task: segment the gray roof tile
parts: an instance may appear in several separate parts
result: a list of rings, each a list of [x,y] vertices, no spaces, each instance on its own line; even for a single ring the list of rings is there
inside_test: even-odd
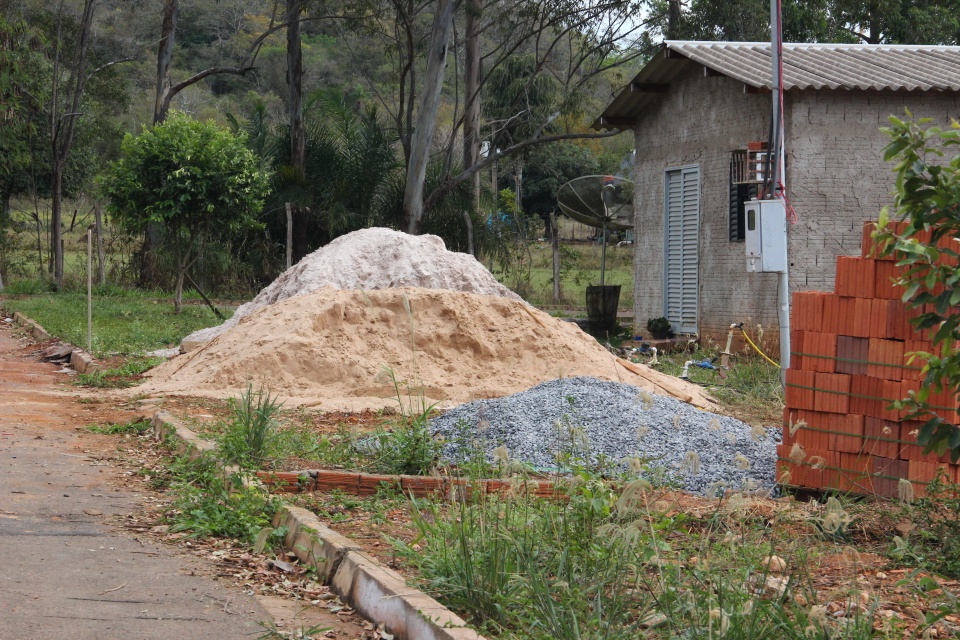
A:
[[[863,45],[783,43],[783,77],[785,90],[940,91],[960,91],[960,47],[923,45]],[[681,41],[666,41],[662,50],[635,77],[633,83],[667,82],[691,61],[756,88],[771,89],[770,43]],[[593,126],[597,129],[623,127],[625,121],[640,114],[649,103],[657,99],[656,95],[637,93],[629,85],[611,103]]]

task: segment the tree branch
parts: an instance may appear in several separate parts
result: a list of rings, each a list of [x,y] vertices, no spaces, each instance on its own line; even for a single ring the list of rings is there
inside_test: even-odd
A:
[[[453,177],[446,180],[442,183],[425,199],[424,208],[428,209],[444,195],[482,169],[503,158],[530,147],[557,141],[576,139],[599,139],[612,137],[622,134],[623,130],[603,133],[576,133],[558,134],[550,136],[531,138],[513,145],[501,151],[489,154],[487,157]],[[546,122],[538,129],[538,133],[550,123]]]

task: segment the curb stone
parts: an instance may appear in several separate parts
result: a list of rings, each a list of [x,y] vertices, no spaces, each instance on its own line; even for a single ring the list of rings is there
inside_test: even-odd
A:
[[[70,356],[69,364],[80,374],[86,374],[98,368],[98,366],[90,355],[78,347],[65,342],[64,344],[72,347],[73,351]],[[34,339],[41,342],[53,338],[41,325],[19,312],[15,312],[11,315],[15,323],[26,328]]]
[[[51,337],[49,333],[40,325],[31,319],[18,312],[15,312],[12,317],[16,323],[27,328],[35,339],[39,341],[49,340]]]
[[[275,516],[273,523],[275,527],[284,526],[288,529],[284,543],[298,558],[316,570],[319,579],[340,596],[342,600],[372,621],[382,625],[399,640],[487,640],[467,625],[465,621],[431,597],[408,585],[401,576],[362,551],[359,545],[322,524],[314,514],[305,509],[285,504]],[[194,459],[217,447],[214,443],[202,439],[181,424],[167,412],[159,411],[151,419],[157,439],[169,438],[175,441],[177,452]]]

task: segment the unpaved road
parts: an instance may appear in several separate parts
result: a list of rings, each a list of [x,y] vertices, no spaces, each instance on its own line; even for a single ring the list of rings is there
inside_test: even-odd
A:
[[[85,453],[115,447],[115,441],[78,429],[93,422],[126,421],[132,416],[103,404],[79,403],[79,393],[53,365],[39,362],[14,337],[8,324],[0,322],[0,457],[0,640],[88,639],[225,639],[256,638],[265,632],[258,622],[271,619],[255,598],[238,590],[226,588],[210,578],[189,575],[199,559],[177,556],[175,549],[153,545],[122,535],[105,524],[108,518],[137,511],[138,495],[125,487],[119,470]]]

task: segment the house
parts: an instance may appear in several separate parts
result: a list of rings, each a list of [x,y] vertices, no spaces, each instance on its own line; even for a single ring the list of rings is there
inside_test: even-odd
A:
[[[771,64],[769,43],[668,41],[592,125],[596,129],[634,130],[636,144],[635,189],[635,319],[641,334],[647,319],[666,315],[676,332],[721,338],[731,323],[761,324],[769,337],[777,334],[777,275],[746,272],[743,202],[757,193],[757,159],[762,160],[771,120]],[[875,220],[882,206],[892,203],[893,166],[883,161],[882,150],[889,139],[880,131],[890,115],[903,115],[905,109],[944,127],[960,115],[960,47],[880,45],[783,44],[785,173],[788,200],[797,218],[789,227],[790,290],[832,290],[837,255],[859,255],[864,220]]]

